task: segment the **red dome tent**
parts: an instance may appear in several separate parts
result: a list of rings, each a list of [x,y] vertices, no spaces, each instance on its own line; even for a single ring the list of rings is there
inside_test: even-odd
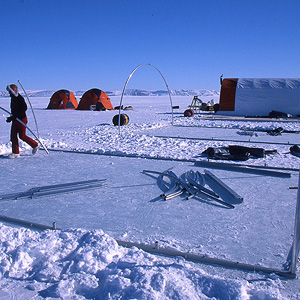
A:
[[[91,109],[91,105],[95,105],[96,107],[97,110],[104,110],[109,109],[107,110],[112,110],[114,109],[107,94],[103,91],[99,89],[95,88],[94,88],[85,92],[82,97],[80,101],[77,109],[80,110],[89,110]]]
[[[78,103],[73,93],[67,90],[62,89],[55,92],[50,99],[47,109],[75,109],[78,107]]]

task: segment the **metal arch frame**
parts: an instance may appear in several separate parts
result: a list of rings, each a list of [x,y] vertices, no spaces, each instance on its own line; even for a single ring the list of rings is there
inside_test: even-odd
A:
[[[121,107],[124,94],[124,93],[129,82],[129,81],[136,70],[141,67],[147,65],[152,67],[158,71],[162,78],[163,79],[168,91],[171,106],[172,118],[172,126],[173,124],[173,106],[172,102],[171,95],[168,85],[164,77],[158,68],[153,65],[149,63],[144,63],[139,65],[138,65],[130,74],[124,86],[121,97],[119,107],[119,114],[118,119],[119,133],[120,135],[120,125],[121,111]]]
[[[19,79],[18,82],[19,84],[23,90],[26,97],[30,105],[32,112],[35,122],[37,132],[37,136],[39,137],[39,133],[38,126],[35,114],[30,100],[26,92],[26,91],[20,81]]]

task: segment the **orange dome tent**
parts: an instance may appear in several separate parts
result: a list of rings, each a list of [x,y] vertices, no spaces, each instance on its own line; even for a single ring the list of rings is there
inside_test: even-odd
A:
[[[48,105],[47,109],[75,109],[78,107],[78,103],[73,93],[67,90],[62,89],[55,92],[50,99],[49,105]]]
[[[82,97],[80,101],[77,109],[80,110],[91,110],[92,105],[96,107],[96,110],[104,110],[109,109],[107,110],[112,110],[114,109],[107,94],[103,91],[99,89],[95,88],[94,88],[85,92]]]

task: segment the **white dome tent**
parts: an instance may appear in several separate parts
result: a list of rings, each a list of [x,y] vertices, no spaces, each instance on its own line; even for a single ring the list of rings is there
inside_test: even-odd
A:
[[[300,114],[300,78],[291,79],[293,78],[230,78],[228,79],[223,79],[221,88],[219,106],[219,113],[224,114],[240,116],[268,116],[271,110],[283,112],[295,116]]]

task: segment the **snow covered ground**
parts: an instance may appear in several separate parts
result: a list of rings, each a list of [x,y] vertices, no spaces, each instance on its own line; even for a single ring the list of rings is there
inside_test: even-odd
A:
[[[134,111],[124,111],[130,118],[129,124],[120,128],[121,135],[111,121],[117,111],[96,112],[90,111],[60,111],[46,110],[49,98],[31,98],[39,126],[40,137],[50,150],[65,150],[74,152],[52,152],[48,156],[43,150],[31,157],[29,147],[21,142],[22,152],[20,159],[10,160],[5,157],[11,150],[9,139],[10,124],[5,123],[5,115],[1,111],[0,144],[1,165],[0,182],[1,194],[24,192],[34,187],[96,179],[107,179],[105,186],[97,189],[40,198],[1,201],[1,216],[7,216],[51,226],[54,221],[61,230],[38,232],[3,222],[0,231],[0,299],[248,299],[300,299],[299,270],[294,280],[262,273],[246,272],[221,267],[189,262],[181,258],[164,257],[146,253],[136,248],[129,249],[118,246],[116,239],[151,244],[157,241],[161,247],[264,266],[283,270],[292,244],[295,209],[297,190],[288,188],[298,185],[299,172],[289,171],[291,178],[277,177],[212,169],[210,170],[245,199],[242,203],[235,203],[224,194],[224,199],[235,205],[235,209],[228,209],[211,201],[204,201],[198,198],[187,200],[182,196],[163,202],[159,196],[162,192],[157,179],[142,173],[144,169],[159,171],[171,170],[179,176],[190,170],[204,172],[204,168],[198,167],[192,161],[208,159],[201,154],[207,147],[234,144],[272,149],[277,149],[277,153],[258,159],[250,159],[245,163],[278,167],[299,168],[299,159],[289,153],[289,146],[280,143],[299,144],[299,134],[285,133],[280,136],[270,136],[258,130],[281,128],[288,130],[300,130],[299,122],[268,122],[221,120],[203,120],[198,114],[193,118],[183,118],[183,112],[191,102],[192,97],[172,97],[173,105],[180,105],[179,110],[174,110],[174,126],[170,126],[172,117],[168,97],[140,97],[126,96],[123,100],[123,106],[133,105]],[[9,109],[9,98],[0,98],[0,106]],[[29,127],[35,129],[32,113],[28,108]],[[111,97],[113,106],[119,105],[120,97]],[[217,139],[237,140],[242,142],[217,141]],[[201,140],[214,137],[213,141]],[[269,143],[255,144],[262,141]]]

